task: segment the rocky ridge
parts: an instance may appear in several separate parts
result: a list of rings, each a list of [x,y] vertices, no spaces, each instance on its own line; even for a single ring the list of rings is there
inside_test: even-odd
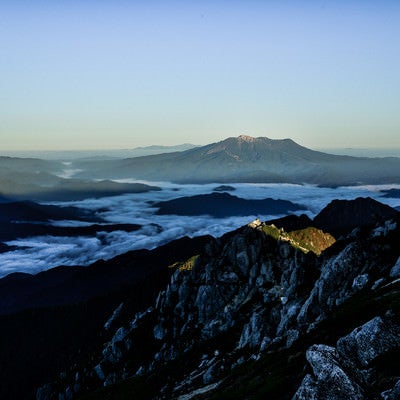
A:
[[[137,398],[178,399],[236,398],[241,389],[244,398],[262,398],[264,392],[271,393],[278,399],[342,399],[393,398],[398,391],[400,371],[391,370],[382,378],[376,363],[400,348],[400,323],[398,282],[400,269],[398,244],[400,229],[398,216],[394,214],[392,219],[370,220],[337,241],[314,227],[309,235],[298,229],[294,235],[276,226],[256,221],[217,240],[211,240],[202,253],[170,267],[175,270],[167,287],[161,291],[153,305],[129,320],[113,322],[118,326],[112,339],[105,345],[97,362],[83,371],[72,371],[65,384],[42,387],[37,393],[37,399],[107,398],[116,391],[123,390],[136,394]],[[286,358],[288,366],[279,366],[279,359]],[[315,242],[323,244],[323,248],[315,250]],[[313,368],[304,376],[307,363]],[[291,380],[279,383],[287,375]],[[145,388],[143,394],[138,393],[140,387]]]

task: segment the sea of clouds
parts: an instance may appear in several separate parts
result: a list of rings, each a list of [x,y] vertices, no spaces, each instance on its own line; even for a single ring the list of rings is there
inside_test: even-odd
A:
[[[131,250],[144,248],[151,249],[175,239],[185,236],[211,235],[216,237],[246,224],[257,218],[265,221],[282,215],[250,215],[242,217],[215,218],[208,216],[191,216],[155,215],[156,210],[152,203],[180,197],[211,193],[218,184],[196,185],[181,185],[162,182],[152,183],[162,187],[163,190],[138,194],[129,194],[74,202],[52,203],[59,205],[71,205],[94,211],[108,223],[127,223],[138,224],[143,227],[136,232],[115,231],[107,233],[102,231],[94,237],[63,237],[43,236],[10,241],[8,245],[15,246],[15,250],[0,254],[0,277],[13,272],[21,272],[36,273],[60,265],[88,265],[100,259],[108,259]],[[390,185],[324,188],[308,185],[278,184],[231,184],[236,189],[230,194],[247,199],[259,199],[270,198],[288,200],[306,207],[308,211],[301,211],[312,218],[333,199],[350,199],[369,196],[393,207],[400,207],[400,198],[384,198],[381,190],[400,187],[400,185]],[[54,221],[53,225],[66,226],[80,226],[83,224],[75,221]]]

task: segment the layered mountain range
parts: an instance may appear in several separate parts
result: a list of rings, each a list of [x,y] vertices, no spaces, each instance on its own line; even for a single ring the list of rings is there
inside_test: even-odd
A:
[[[179,146],[172,148],[154,147],[152,151],[162,153],[143,156],[136,156],[143,153],[134,153],[136,157],[110,159],[98,157],[87,159],[72,159],[68,161],[46,160],[27,158],[0,157],[0,197],[13,200],[65,201],[155,190],[159,188],[138,183],[124,183],[111,181],[117,179],[125,179],[155,181],[171,181],[179,183],[201,183],[218,182],[222,183],[245,182],[313,184],[331,186],[367,184],[399,183],[400,157],[375,158],[340,156],[311,150],[296,143],[292,139],[275,140],[264,137],[256,138],[242,135],[204,146]],[[170,151],[176,148],[184,151]]]
[[[62,399],[278,399],[398,399],[400,375],[396,357],[400,350],[400,266],[399,262],[400,218],[396,210],[368,198],[359,198],[352,201],[333,201],[312,220],[305,216],[290,216],[266,222],[257,220],[218,239],[210,237],[182,239],[152,251],[134,251],[105,262],[100,261],[89,267],[56,268],[37,275],[14,274],[0,280],[0,297],[2,301],[1,372],[8,385],[1,388],[0,397],[43,400]],[[349,215],[357,216],[353,224],[349,224]]]
[[[268,221],[256,220],[219,238],[208,236],[179,239],[152,250],[136,250],[87,266],[60,266],[38,274],[14,273],[0,279],[0,372],[5,384],[0,387],[0,399],[74,400],[107,399],[281,399],[306,400],[379,399],[392,400],[400,398],[400,370],[396,361],[400,351],[400,218],[397,210],[369,198],[358,198],[354,200],[334,200],[312,219],[305,215],[292,215]],[[332,155],[307,149],[289,139],[277,140],[240,136],[209,145],[176,152],[127,159],[54,161],[0,157],[0,240],[46,235],[69,237],[93,235],[108,231],[136,231],[141,225],[106,223],[95,211],[16,200],[74,200],[133,192],[158,191],[159,187],[106,180],[123,178],[188,183],[220,182],[213,193],[145,203],[160,215],[183,218],[205,214],[220,217],[255,214],[273,215],[304,210],[303,204],[269,198],[249,200],[225,193],[236,189],[229,182],[276,182],[309,183],[328,186],[400,182],[400,158],[361,158]],[[0,252],[13,253],[9,244],[1,244]],[[398,188],[386,191],[387,196],[397,197]],[[74,222],[73,226],[52,223],[64,220]]]
[[[349,185],[363,183],[392,183],[399,182],[400,158],[366,158],[334,155],[311,150],[296,143],[292,139],[275,140],[264,137],[256,138],[242,135],[238,137],[232,137],[219,142],[179,152],[118,160],[111,160],[103,162],[77,162],[75,166],[83,171],[76,175],[85,178],[133,178],[154,181],[173,181],[183,183],[227,182],[274,182],[307,183],[329,185]]]
[[[71,201],[83,199],[117,195],[128,193],[141,193],[153,190],[160,190],[160,188],[139,183],[120,183],[108,180],[98,180],[78,179],[70,177],[76,170],[68,163],[52,160],[45,160],[26,158],[0,157],[0,203],[18,200],[53,201]]]

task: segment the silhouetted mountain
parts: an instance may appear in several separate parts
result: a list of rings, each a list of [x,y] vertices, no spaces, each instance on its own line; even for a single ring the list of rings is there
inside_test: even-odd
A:
[[[210,241],[211,237],[199,237],[194,239],[182,238],[153,250],[132,251],[108,261],[99,261],[89,267],[59,267],[33,276],[28,274],[12,274],[0,280],[0,312],[7,315],[0,315],[0,371],[3,381],[8,383],[0,387],[0,399],[34,399],[38,383],[44,384],[49,378],[56,379],[62,371],[73,365],[84,365],[95,355],[104,341],[110,339],[110,333],[103,327],[108,320],[109,330],[115,326],[110,316],[115,308],[123,302],[124,306],[121,315],[139,312],[154,301],[159,291],[166,285],[173,270],[167,267],[175,262],[185,260],[191,255],[201,252],[205,243]],[[118,322],[118,315],[113,317]]]
[[[334,186],[364,183],[389,183],[400,182],[400,177],[397,172],[400,168],[400,158],[362,158],[333,155],[311,150],[299,145],[290,139],[274,140],[263,137],[257,138],[246,136],[234,137],[219,142],[180,152],[96,163],[76,163],[76,167],[83,170],[80,175],[86,177],[109,178],[133,178],[154,181],[166,180],[186,183],[223,182],[280,182],[309,183]]]
[[[10,314],[27,308],[48,307],[76,303],[111,292],[136,283],[157,272],[163,271],[168,274],[166,267],[174,262],[186,259],[212,238],[203,236],[191,239],[185,237],[171,242],[154,250],[137,250],[129,252],[106,261],[100,260],[87,267],[69,266],[53,268],[35,275],[24,273],[14,273],[0,279],[0,314]]]
[[[377,223],[381,223],[392,218],[398,218],[400,215],[396,209],[388,206],[370,198],[360,198],[352,200],[333,200],[312,220],[304,214],[299,216],[294,215],[290,215],[277,219],[269,220],[267,224],[272,224],[282,229],[287,232],[300,231],[304,231],[311,227],[316,227],[337,237],[351,233],[356,228],[360,228],[374,225]]]
[[[286,232],[290,232],[296,230],[304,229],[314,225],[313,221],[306,215],[303,214],[299,216],[293,215],[289,215],[281,218],[270,220],[269,219],[268,224],[273,224],[279,228],[283,228]]]
[[[162,202],[154,203],[153,206],[159,208],[156,214],[163,215],[209,215],[220,218],[230,216],[236,216],[276,214],[282,214],[299,210],[305,209],[304,206],[299,205],[286,200],[277,200],[269,198],[260,200],[250,200],[241,198],[225,193],[212,193],[209,194],[184,197]]]
[[[17,202],[0,203],[0,222],[9,222],[16,221],[21,222],[25,221],[46,222],[52,220],[72,220],[96,222],[102,221],[93,212],[81,208],[68,206],[68,207],[49,205],[43,205],[30,201],[23,201]]]
[[[131,231],[139,229],[140,225],[103,225],[95,224],[87,226],[68,227],[52,226],[48,222],[52,220],[64,220],[81,221],[95,223],[103,222],[94,212],[76,207],[65,207],[49,205],[43,205],[28,201],[16,202],[0,203],[0,241],[6,241],[40,235],[68,236],[89,235],[93,235],[99,231],[110,231],[119,228],[127,231]],[[3,244],[3,252],[7,249]]]
[[[141,228],[141,225],[135,224],[105,224],[102,218],[89,210],[76,207],[72,207],[48,205],[44,205],[29,201],[16,202],[0,203],[0,242],[5,242],[13,240],[37,236],[60,236],[65,237],[90,236],[94,236],[99,232],[112,232],[117,230],[128,232],[132,232]],[[54,226],[48,222],[58,220],[81,221],[91,223],[90,225],[80,226]],[[0,252],[10,251],[12,248],[4,244],[0,243]]]
[[[400,198],[400,189],[396,189],[392,188],[392,189],[383,190],[380,192],[384,193],[384,196],[382,197],[391,198]]]
[[[0,253],[2,253],[13,250],[14,249],[13,247],[0,242]],[[4,240],[5,239],[0,239],[0,240]]]
[[[226,192],[235,191],[236,189],[235,187],[227,185],[221,185],[214,188],[213,191],[218,192]]]
[[[9,223],[5,222],[0,224],[0,241],[6,242],[11,240],[20,239],[38,236],[76,237],[79,236],[96,236],[97,233],[102,232],[112,232],[117,231],[132,232],[140,229],[142,226],[138,224],[94,224],[86,226],[56,226],[44,224],[32,223],[23,223],[19,222],[13,223]]]
[[[7,196],[4,201],[8,199],[17,200],[54,201],[76,201],[85,199],[119,195],[127,193],[142,193],[155,190],[162,190],[158,187],[139,183],[119,183],[108,180],[94,181],[74,179],[66,179],[54,176],[46,173],[43,181],[43,174],[38,174],[32,175],[24,173],[23,179],[19,174],[10,173],[10,176],[6,179],[0,179],[0,193]]]
[[[156,186],[152,186],[140,183],[121,183],[108,180],[94,181],[88,181],[76,179],[63,179],[56,185],[50,188],[41,188],[35,193],[29,195],[35,199],[51,201],[75,201],[90,198],[96,198],[119,195],[129,193],[143,193],[151,191],[157,191],[162,190]]]
[[[366,198],[358,198],[354,200],[334,200],[325,207],[314,219],[314,225],[319,228],[334,235],[336,237],[350,233],[354,228],[372,225],[398,216],[398,212],[394,209],[368,197]]]

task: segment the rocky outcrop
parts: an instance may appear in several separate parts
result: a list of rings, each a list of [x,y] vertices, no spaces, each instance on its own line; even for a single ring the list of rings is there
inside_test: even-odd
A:
[[[208,243],[203,252],[171,267],[173,271],[169,284],[160,292],[153,306],[140,313],[115,330],[113,338],[105,345],[100,358],[82,375],[83,387],[110,386],[126,378],[145,379],[156,376],[157,399],[190,398],[189,393],[210,393],[223,388],[229,374],[247,363],[260,361],[277,351],[296,349],[289,358],[293,359],[309,337],[324,338],[326,334],[317,335],[321,325],[351,301],[367,294],[375,297],[396,285],[400,230],[396,221],[387,221],[354,231],[344,239],[334,244],[318,256],[310,247],[319,237],[325,247],[328,237],[320,230],[307,228],[293,235],[280,228],[257,220],[247,226]],[[336,337],[335,346],[316,344],[307,349],[306,358],[312,370],[305,377],[294,398],[326,400],[353,399],[362,400],[378,387],[388,399],[396,393],[395,381],[376,384],[379,379],[374,369],[381,359],[400,345],[400,331],[395,318],[380,315],[340,339]],[[348,324],[354,329],[352,315]],[[330,341],[335,332],[330,332]],[[269,378],[258,376],[258,380]]]
[[[313,345],[307,352],[307,360],[311,366],[313,371],[313,375],[307,375],[304,379],[299,389],[292,400],[308,400],[312,399],[321,400],[363,400],[364,397],[360,388],[357,384],[352,381],[341,362],[339,355],[335,348],[324,345]]]
[[[312,374],[307,374],[292,400],[307,400],[312,399],[325,400],[361,400],[371,398],[375,392],[374,388],[379,377],[380,370],[376,366],[376,360],[382,359],[390,353],[400,351],[400,325],[395,323],[388,318],[379,316],[357,328],[348,335],[340,338],[336,345],[336,348],[324,345],[314,345],[307,350],[307,360],[312,368]],[[397,399],[400,392],[400,380],[392,388],[382,392],[381,398],[388,399]]]
[[[121,349],[128,351],[138,345],[135,336],[138,328],[147,329],[150,336],[147,340],[155,350],[150,363],[135,366],[140,373],[151,372],[167,362],[174,360],[197,347],[199,343],[206,342],[229,332],[238,340],[229,347],[231,351],[249,349],[256,353],[267,348],[272,341],[285,340],[293,340],[293,333],[286,339],[288,329],[295,323],[296,312],[300,307],[299,290],[308,276],[305,267],[312,271],[316,256],[306,255],[284,242],[277,244],[275,240],[265,235],[262,229],[247,227],[226,243],[211,243],[200,257],[196,259],[191,269],[176,268],[169,284],[165,290],[160,293],[154,307],[145,314],[137,316],[131,323],[129,328],[120,328],[102,353],[104,357],[100,364],[117,364],[121,359]],[[215,347],[210,354],[204,354],[194,362],[199,366],[196,370],[196,374],[204,384],[212,383],[225,368],[222,354]],[[114,381],[105,375],[97,375],[107,384]],[[150,327],[144,319],[153,321]],[[120,371],[127,370],[125,364]]]

